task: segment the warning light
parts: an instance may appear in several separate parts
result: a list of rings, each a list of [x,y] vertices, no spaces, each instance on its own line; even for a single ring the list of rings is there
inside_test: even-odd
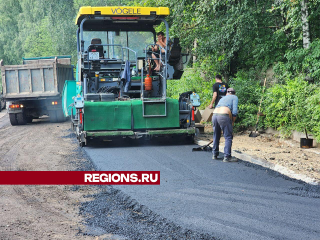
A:
[[[59,103],[57,101],[53,101],[52,104],[53,105],[57,105]]]
[[[195,121],[195,114],[194,107],[192,107],[192,119],[190,120]]]
[[[84,123],[83,122],[83,114],[81,109],[79,109],[79,112],[80,124]]]

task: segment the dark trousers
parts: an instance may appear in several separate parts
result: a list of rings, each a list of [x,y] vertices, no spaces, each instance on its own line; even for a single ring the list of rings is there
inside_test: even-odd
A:
[[[214,130],[213,139],[213,151],[212,151],[215,156],[219,156],[219,144],[221,136],[221,131],[222,129],[223,133],[225,140],[224,156],[228,158],[231,157],[231,151],[233,136],[233,129],[232,122],[228,114],[214,114],[212,118],[213,124],[213,132]]]

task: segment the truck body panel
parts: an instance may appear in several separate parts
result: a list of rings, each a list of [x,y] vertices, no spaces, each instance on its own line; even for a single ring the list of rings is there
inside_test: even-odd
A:
[[[65,80],[73,78],[73,69],[71,65],[66,65],[55,62],[47,63],[39,63],[33,64],[13,65],[1,66],[2,77],[3,91],[3,97],[7,100],[25,99],[47,97],[59,96],[62,92]]]
[[[57,63],[67,65],[71,65],[71,56],[53,56],[49,57],[37,57],[27,58],[23,58],[23,64],[38,64],[51,63],[56,61]]]

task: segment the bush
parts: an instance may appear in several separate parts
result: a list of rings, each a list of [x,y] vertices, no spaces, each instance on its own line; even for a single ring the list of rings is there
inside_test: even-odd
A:
[[[246,129],[255,125],[257,118],[256,118],[261,97],[262,89],[260,82],[256,79],[261,79],[261,76],[257,75],[256,70],[252,70],[245,72],[238,72],[235,78],[230,79],[229,85],[234,88],[239,99],[239,103],[238,107],[239,109],[239,113],[235,125],[235,131],[238,131]]]
[[[239,114],[235,126],[235,131],[239,131],[255,125],[256,121],[256,115],[258,110],[258,106],[261,98],[261,94],[262,88],[259,81],[256,80],[262,77],[257,75],[255,70],[251,70],[247,72],[239,72],[235,78],[231,78],[229,84],[231,87],[235,88],[237,95],[239,99]],[[201,76],[203,76],[200,65],[186,70],[181,80],[177,81],[168,81],[168,85],[167,92],[168,96],[173,98],[178,99],[180,93],[188,91],[193,91],[197,92],[200,96],[201,101],[201,105],[200,109],[205,109],[209,105],[212,98],[212,87],[215,82],[213,73],[210,74],[210,79],[206,80]]]
[[[311,120],[309,125],[309,129],[312,134],[316,137],[317,142],[320,142],[320,93],[319,84],[317,87],[316,85],[312,95],[309,96],[305,101],[307,105],[307,107],[306,116],[310,116]]]
[[[292,78],[296,76],[307,76],[312,78],[316,82],[320,82],[320,40],[318,39],[311,43],[309,49],[299,48],[287,51],[285,55],[285,62],[280,62],[275,65],[274,69],[277,75],[280,80],[288,78]]]
[[[317,140],[320,140],[320,105],[319,107],[320,99],[319,84],[310,84],[302,79],[304,77],[298,77],[296,78],[287,80],[285,84],[281,85],[275,85],[267,90],[265,96],[264,104],[263,104],[266,117],[263,124],[267,127],[272,127],[280,131],[282,135],[289,136],[293,130],[302,131],[306,130],[316,136]]]
[[[199,68],[195,67],[196,68],[190,68],[186,69],[181,79],[182,80],[171,80],[167,81],[167,94],[168,96],[173,98],[178,99],[180,94],[187,91],[193,91],[199,94],[201,102],[201,104],[200,109],[204,109],[209,105],[212,98],[212,87],[215,81],[214,78],[209,80],[205,80],[201,75],[201,71]]]

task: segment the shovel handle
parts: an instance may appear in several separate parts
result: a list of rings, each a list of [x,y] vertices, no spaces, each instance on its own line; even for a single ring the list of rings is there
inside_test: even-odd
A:
[[[202,147],[204,147],[208,146],[214,141],[212,140],[206,145]]]

